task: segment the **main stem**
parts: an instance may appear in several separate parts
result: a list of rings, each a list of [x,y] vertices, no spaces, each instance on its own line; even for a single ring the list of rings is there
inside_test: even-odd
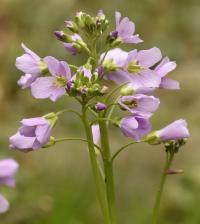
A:
[[[152,220],[151,224],[157,224],[158,222],[158,217],[160,206],[161,199],[164,188],[165,183],[166,181],[167,175],[167,171],[170,167],[173,160],[174,154],[175,153],[172,153],[166,152],[166,159],[163,171],[161,176],[160,181],[159,187],[156,195],[156,198],[153,211]]]
[[[82,106],[82,119],[85,130],[88,143],[88,146],[91,163],[94,177],[95,181],[96,189],[99,202],[104,218],[105,222],[105,224],[111,224],[109,216],[107,203],[105,195],[105,185],[102,179],[100,171],[98,167],[94,146],[91,128],[90,128],[88,120],[87,121],[86,108],[84,104]]]
[[[105,174],[106,189],[108,204],[109,212],[110,214],[111,224],[116,224],[116,216],[115,199],[114,184],[113,169],[113,165],[110,150],[108,134],[108,129],[105,120],[100,120],[99,123],[101,138],[101,143],[103,155],[104,170]]]

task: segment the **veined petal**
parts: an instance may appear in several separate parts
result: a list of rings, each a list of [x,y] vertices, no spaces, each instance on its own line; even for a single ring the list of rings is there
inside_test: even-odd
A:
[[[174,61],[170,61],[168,57],[165,57],[161,62],[154,70],[160,77],[163,77],[168,73],[172,71],[176,68],[176,62]]]
[[[28,151],[28,149],[31,149],[36,138],[34,137],[26,137],[19,134],[21,133],[17,132],[15,135],[11,136],[9,140],[10,140],[10,148],[15,149],[20,149],[26,151]]]
[[[54,90],[55,86],[54,88],[55,77],[40,77],[42,78],[37,78],[36,80],[31,86],[32,95],[36,98],[38,99],[42,99],[49,98],[51,94],[51,92]]]
[[[51,130],[51,129],[50,125],[46,123],[45,125],[41,125],[37,126],[36,131],[35,129],[35,134],[37,139],[41,144],[42,145],[46,144],[46,142],[47,144],[50,138]]]
[[[40,57],[35,53],[28,48],[26,47],[24,43],[21,44],[21,45],[25,52],[26,53],[32,56],[32,59],[33,57],[36,61],[40,61]]]
[[[159,88],[164,89],[176,90],[180,89],[180,83],[178,81],[174,80],[171,79],[167,77],[163,77],[161,80],[161,83]]]
[[[46,64],[50,73],[54,76],[57,76],[55,75],[59,74],[59,70],[60,66],[59,61],[54,57],[50,56],[46,56],[44,59],[44,61]]]
[[[147,50],[143,50],[139,51],[137,57],[137,61],[139,61],[139,63],[142,67],[147,68],[148,68],[154,65],[159,61],[161,60],[162,56],[160,49],[156,47],[154,47],[152,48]]]

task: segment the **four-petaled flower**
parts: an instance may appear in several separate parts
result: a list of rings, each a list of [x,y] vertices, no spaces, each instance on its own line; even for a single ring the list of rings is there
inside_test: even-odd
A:
[[[44,62],[45,62],[48,68],[48,69],[52,76],[45,77],[41,77],[37,78],[35,82],[31,85],[31,88],[32,94],[35,98],[40,99],[50,98],[53,102],[57,100],[62,96],[66,94],[67,83],[71,78],[71,74],[70,69],[68,65],[65,61],[59,61],[55,58],[50,56],[48,56],[44,58]]]
[[[131,20],[130,22],[129,18],[125,17],[122,19],[121,18],[121,14],[120,12],[116,12],[115,14],[116,24],[116,30],[111,32],[110,35],[111,39],[115,40],[119,42],[126,43],[130,43],[137,44],[142,42],[144,41],[140,39],[138,34],[134,35],[135,31],[135,25]]]

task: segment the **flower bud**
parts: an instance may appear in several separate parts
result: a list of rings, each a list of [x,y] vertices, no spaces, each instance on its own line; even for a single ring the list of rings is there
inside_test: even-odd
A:
[[[65,42],[71,42],[72,40],[71,36],[67,34],[63,31],[55,31],[54,34],[57,38],[59,40]]]
[[[85,18],[86,14],[82,12],[78,12],[76,15],[75,20],[76,25],[81,28],[85,27]]]
[[[78,33],[78,28],[75,22],[71,21],[66,21],[64,22],[66,27],[71,31],[75,33]]]
[[[134,90],[132,86],[128,85],[124,86],[123,86],[120,91],[120,93],[122,96],[126,96],[133,95],[134,94]]]
[[[95,108],[96,112],[100,112],[106,109],[107,107],[104,103],[98,102],[95,106]]]

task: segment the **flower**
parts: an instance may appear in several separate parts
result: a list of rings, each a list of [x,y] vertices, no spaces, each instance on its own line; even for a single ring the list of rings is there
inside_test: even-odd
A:
[[[23,88],[25,88],[30,87],[30,86],[42,72],[46,70],[46,66],[42,59],[39,56],[29,49],[22,43],[22,45],[21,45],[25,52],[26,53],[21,56],[16,58],[16,66],[17,68],[27,74],[21,77],[18,81],[18,84]]]
[[[106,54],[106,53],[101,54],[100,61],[101,63],[103,59],[103,70],[111,72],[111,71],[115,71],[121,68],[124,64],[128,56],[128,52],[121,50],[123,49],[117,48],[115,48],[111,50]],[[113,81],[115,81],[114,79]]]
[[[176,68],[176,62],[174,61],[169,61],[171,60],[167,57],[165,57],[156,67],[154,70],[161,78],[161,82],[159,88],[164,89],[172,89],[177,90],[175,89],[180,89],[180,86],[178,81],[170,79],[171,78],[165,77],[167,73],[171,72],[172,71]]]
[[[151,130],[151,125],[148,116],[143,116],[139,114],[134,114],[136,115],[130,115],[126,117],[125,117],[121,120],[119,125],[122,131],[125,136],[130,137],[137,141],[140,141],[141,137],[142,137],[148,134]]]
[[[164,128],[155,132],[155,136],[161,140],[161,141],[174,140],[186,138],[188,138],[190,134],[187,128],[187,122],[185,120],[181,119],[180,119],[173,122]]]
[[[32,151],[40,148],[44,145],[48,143],[50,139],[51,130],[51,126],[50,121],[46,119],[43,117],[35,117],[37,118],[33,118],[23,119],[21,122],[22,125],[18,130],[16,134],[10,137],[10,147],[11,149],[15,149],[26,152]]]
[[[135,25],[131,20],[130,22],[129,18],[125,17],[122,19],[121,18],[121,14],[120,12],[116,12],[115,14],[116,24],[116,30],[111,32],[110,34],[110,38],[120,43],[120,42],[125,43],[133,43],[135,44],[143,42],[139,37],[139,34],[133,35],[135,31]]]
[[[160,101],[159,99],[154,97],[155,96],[149,96],[142,94],[137,94],[133,96],[122,96],[118,101],[119,104],[122,108],[127,110],[134,114],[136,113],[142,114],[147,116],[151,116],[153,112],[154,112],[157,110],[160,103]]]
[[[93,126],[92,124],[92,130],[93,140],[94,144],[99,145],[100,143],[100,129],[98,124],[94,124]]]
[[[146,50],[137,51],[137,50],[130,51],[129,53],[118,50],[118,54],[115,54],[114,49],[110,54],[105,57],[104,64],[105,64],[107,60],[112,60],[117,63],[113,72],[106,74],[106,78],[113,81],[118,84],[123,83],[130,82],[132,87],[136,93],[146,93],[151,91],[159,87],[161,82],[161,78],[156,72],[151,69],[151,67],[161,60],[162,56],[160,50],[154,46],[153,48]],[[113,57],[113,59],[110,58]]]
[[[0,184],[2,184],[6,185],[10,187],[14,187],[15,185],[15,175],[18,170],[19,166],[17,162],[15,160],[11,159],[2,159],[4,160],[0,160]]]
[[[19,165],[18,164],[15,160],[11,159],[2,159],[4,160],[0,160],[0,184],[2,184],[12,187],[16,186],[15,185],[15,175],[18,170]],[[7,211],[9,207],[9,203],[5,197],[1,194],[0,195],[0,213],[3,213]]]
[[[44,58],[44,60],[48,67],[48,69],[52,76],[46,77],[41,77],[37,78],[35,82],[31,85],[31,88],[32,94],[35,98],[40,99],[50,98],[53,102],[57,100],[62,96],[66,94],[67,81],[71,79],[71,74],[70,69],[67,63],[63,61],[59,61],[55,58],[51,56],[48,56]]]

